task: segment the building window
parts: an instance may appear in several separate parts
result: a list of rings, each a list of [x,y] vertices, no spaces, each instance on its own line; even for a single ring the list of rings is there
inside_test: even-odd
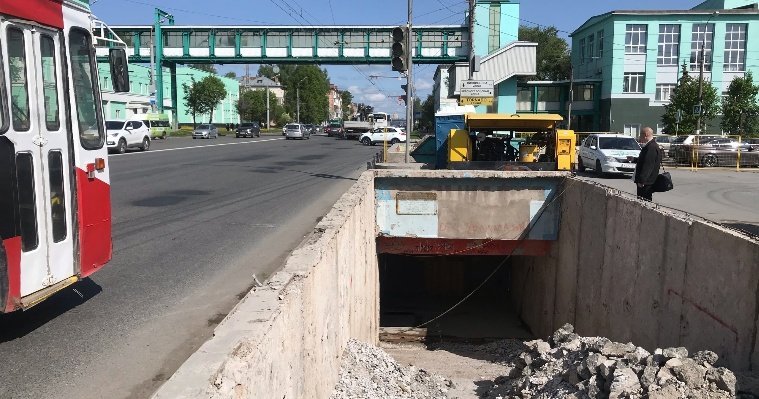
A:
[[[183,36],[182,32],[163,32],[164,37],[163,41],[164,43],[164,47],[173,48],[183,48]]]
[[[579,41],[579,63],[582,64],[585,62],[586,41],[584,38]]]
[[[677,66],[679,58],[680,25],[670,24],[659,25],[658,48],[657,65],[666,66]]]
[[[560,101],[560,87],[538,87],[538,102],[556,102]]]
[[[726,24],[726,26],[724,60],[724,71],[745,71],[746,49],[746,42],[747,24]]]
[[[117,119],[121,117],[121,111],[117,109],[116,111],[115,109],[115,118],[117,118]]]
[[[641,129],[641,125],[639,124],[625,124],[624,127],[624,134],[628,136],[634,137],[638,137]]]
[[[197,48],[205,48],[209,47],[209,31],[194,31],[190,33],[190,47]]]
[[[488,54],[500,48],[500,36],[501,14],[501,6],[498,4],[491,4],[489,12],[489,22],[488,45]]]
[[[108,89],[109,87],[109,78],[106,76],[104,76],[103,79],[103,87],[104,89]]]
[[[597,57],[599,58],[603,57],[604,45],[604,30],[599,30],[597,34],[598,42],[597,53]]]
[[[645,79],[645,73],[625,73],[624,78],[623,93],[644,93]]]
[[[676,85],[674,84],[657,84],[656,87],[655,101],[667,102],[669,101],[672,93]]]
[[[590,34],[587,39],[587,49],[588,61],[590,62],[594,59],[595,53],[595,39],[594,34]]]
[[[626,54],[638,54],[645,53],[647,41],[647,25],[641,24],[626,24],[625,49]]]
[[[711,65],[713,45],[714,24],[694,24],[692,30],[692,37],[690,63],[690,67],[691,71],[695,71],[699,69],[699,55],[703,44],[704,52],[704,71],[711,71]]]
[[[583,84],[581,85],[575,85],[573,92],[573,101],[592,101],[593,99],[594,85],[590,84]]]
[[[215,46],[217,48],[235,48],[235,32],[229,31],[217,31],[214,36]]]

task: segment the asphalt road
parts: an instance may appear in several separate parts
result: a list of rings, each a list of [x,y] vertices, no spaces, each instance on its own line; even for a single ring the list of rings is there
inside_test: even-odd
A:
[[[673,178],[674,190],[664,193],[654,193],[653,201],[662,205],[680,210],[742,230],[759,236],[759,168],[749,168],[739,172],[732,169],[722,168],[701,168],[693,171],[689,168],[667,168]],[[579,174],[582,177],[635,195],[636,189],[630,175],[608,175],[600,177],[591,172]]]
[[[305,141],[287,141],[275,135],[252,139],[225,137],[215,140],[195,140],[179,138],[153,142],[151,151],[109,156],[112,190],[114,256],[109,265],[92,277],[60,293],[27,312],[0,316],[0,398],[141,398],[149,396],[184,360],[211,335],[214,327],[253,284],[253,274],[262,281],[279,268],[287,254],[300,243],[343,192],[353,183],[377,149],[327,137],[314,137]]]

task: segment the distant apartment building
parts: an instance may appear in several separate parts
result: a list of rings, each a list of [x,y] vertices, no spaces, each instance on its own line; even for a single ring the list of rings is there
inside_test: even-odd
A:
[[[336,85],[330,84],[329,90],[327,94],[329,107],[329,119],[338,119],[342,117],[342,99],[341,92]]]
[[[277,103],[281,105],[284,104],[284,96],[285,94],[284,87],[277,81],[264,76],[243,76],[238,79],[241,93],[248,90],[269,90],[271,95],[276,99]]]
[[[130,92],[126,93],[115,93],[110,78],[110,71],[108,63],[98,63],[104,113],[106,119],[126,120],[136,115],[152,112],[155,96],[151,88],[150,67],[139,64],[129,64]],[[191,84],[193,80],[198,81],[212,73],[181,65],[176,68],[177,94],[178,103],[175,108],[171,101],[170,69],[164,68],[163,72],[165,77],[163,88],[165,113],[169,115],[170,119],[178,124],[192,124],[192,116],[187,109],[184,102],[185,91],[184,86]],[[239,123],[240,119],[235,106],[239,97],[239,85],[235,79],[217,76],[224,83],[227,95],[215,109],[213,115],[213,123],[223,124],[230,123]],[[209,115],[196,115],[197,122],[208,122]]]
[[[600,90],[587,92],[600,95],[598,115],[586,115],[585,124],[595,126],[604,131],[618,131],[635,136],[643,126],[650,126],[662,131],[661,115],[680,76],[683,63],[692,76],[697,76],[699,69],[699,53],[703,47],[705,56],[704,69],[705,80],[710,81],[723,96],[732,80],[750,71],[759,78],[759,16],[759,7],[756,0],[708,0],[688,10],[617,10],[592,17],[572,33],[572,62],[575,79],[600,84]],[[713,123],[710,131],[720,130]]]

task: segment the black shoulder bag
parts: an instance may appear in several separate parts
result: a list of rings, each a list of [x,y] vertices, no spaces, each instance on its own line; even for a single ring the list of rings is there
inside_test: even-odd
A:
[[[670,173],[665,170],[662,164],[661,167],[663,172],[658,175],[653,185],[653,192],[666,192],[672,190],[674,186],[672,180]]]

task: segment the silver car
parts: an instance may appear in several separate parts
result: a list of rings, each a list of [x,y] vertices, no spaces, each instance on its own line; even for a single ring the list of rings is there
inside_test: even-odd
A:
[[[294,139],[310,139],[311,131],[304,125],[295,123],[293,124],[287,124],[285,127],[285,137],[287,140]]]
[[[216,139],[219,135],[216,126],[209,124],[202,124],[197,126],[194,130],[192,134],[193,139],[203,138],[208,139],[212,138]]]

